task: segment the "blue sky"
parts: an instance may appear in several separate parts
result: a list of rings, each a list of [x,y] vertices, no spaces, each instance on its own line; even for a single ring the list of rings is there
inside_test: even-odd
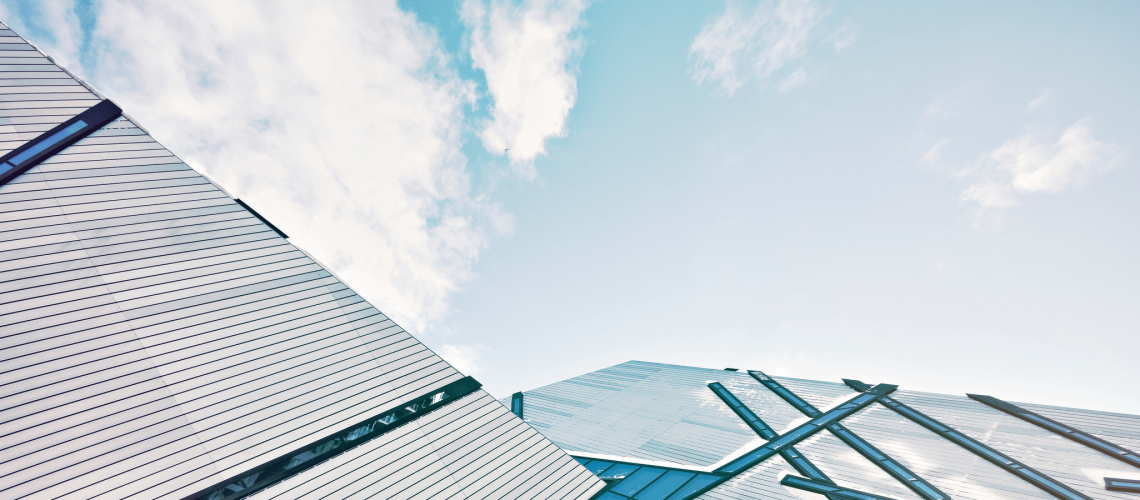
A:
[[[1140,183],[1135,147],[1140,131],[1139,5],[1132,3],[1025,3],[649,2],[409,2],[331,2],[315,13],[300,3],[270,10],[253,4],[5,3],[3,20],[118,102],[176,153],[255,206],[425,342],[502,396],[632,359],[710,367],[753,368],[779,375],[837,381],[841,376],[935,392],[992,394],[1002,399],[1140,413],[1135,360],[1140,349]]]

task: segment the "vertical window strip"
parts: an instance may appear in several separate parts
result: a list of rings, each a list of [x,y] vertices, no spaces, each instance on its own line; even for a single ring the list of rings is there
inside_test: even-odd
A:
[[[523,392],[517,392],[512,395],[511,400],[511,411],[520,419],[524,419],[524,415],[523,404],[524,396]]]

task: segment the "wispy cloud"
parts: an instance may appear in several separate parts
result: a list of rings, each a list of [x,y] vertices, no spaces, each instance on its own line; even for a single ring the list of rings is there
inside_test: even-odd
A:
[[[978,203],[983,208],[1002,208],[1015,205],[1019,193],[1041,193],[1058,192],[1078,186],[1093,176],[1111,168],[1117,147],[1094,139],[1089,123],[1089,118],[1085,118],[1068,127],[1055,142],[1035,133],[1028,133],[1006,142],[996,149],[984,154],[956,175],[972,180],[962,194],[961,199]]]
[[[410,329],[421,330],[437,323],[448,311],[449,298],[472,273],[472,266],[493,233],[509,229],[511,217],[470,186],[462,136],[476,97],[476,84],[456,75],[435,33],[391,1],[263,2],[236,0],[208,2],[155,2],[107,0],[94,4],[94,30],[84,34],[78,27],[75,4],[62,0],[39,5],[38,29],[53,35],[40,45],[127,109],[171,150],[255,206],[364,295]],[[574,80],[564,71],[547,94],[535,89],[557,63],[534,61],[551,47],[574,48],[566,27],[551,19],[577,16],[581,6],[570,7],[571,15],[554,8],[510,15],[508,6],[497,7],[507,28],[493,20],[479,35],[489,54],[486,68],[508,66],[510,71],[488,70],[503,113],[490,136],[509,136],[524,158],[541,150],[541,134],[563,133],[563,117],[573,101]],[[514,41],[533,46],[536,56],[517,56],[502,48]],[[540,75],[520,81],[521,97],[505,82],[514,75]]]
[[[855,44],[858,40],[858,33],[853,24],[849,22],[843,25],[829,36],[828,40],[833,43],[836,53],[839,53],[843,50]]]
[[[718,85],[726,93],[730,95],[752,78],[767,80],[789,62],[804,55],[811,30],[823,16],[820,10],[811,0],[781,0],[774,8],[763,2],[750,9],[743,10],[734,2],[729,3],[724,14],[706,25],[690,45],[691,74],[699,84],[710,83]],[[796,78],[794,73],[780,85],[788,90],[806,79],[806,74],[802,73]]]
[[[576,62],[581,46],[575,34],[581,22],[580,17],[587,4],[584,0],[553,1],[549,0],[528,0],[518,4],[505,0],[491,0],[489,5],[482,0],[465,0],[461,16],[470,31],[472,61],[475,67],[483,71],[490,96],[493,101],[490,120],[484,124],[481,136],[485,149],[499,154],[509,149],[508,157],[514,169],[528,178],[535,175],[533,161],[538,155],[545,154],[545,139],[566,136],[565,121],[576,100]]]
[[[450,364],[465,375],[475,375],[483,371],[482,359],[484,354],[491,350],[483,345],[456,345],[444,344],[437,354],[442,357]]]

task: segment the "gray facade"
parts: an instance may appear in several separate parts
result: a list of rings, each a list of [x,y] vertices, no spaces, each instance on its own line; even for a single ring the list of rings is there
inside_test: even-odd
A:
[[[285,459],[283,479],[256,493],[256,498],[504,498],[587,498],[605,485],[478,388],[449,399],[441,390],[468,380],[310,257],[123,116],[0,185],[0,498],[241,498],[257,490],[257,467]],[[8,157],[45,140],[45,134],[105,99],[2,25],[0,29],[0,155]],[[395,421],[390,430],[375,430],[364,443],[349,443],[363,433],[329,440],[366,422],[370,431]],[[407,410],[427,396],[431,413]]]
[[[806,415],[749,373],[631,361],[523,393],[525,419],[545,436],[606,478],[608,464],[631,464],[671,471],[714,473],[736,458],[766,443],[708,384],[718,382],[781,436],[809,422]],[[1012,459],[1016,465],[1034,470],[1078,492],[1067,498],[1140,499],[1140,493],[1106,490],[1105,477],[1140,480],[1140,467],[964,396],[925,393],[899,389],[885,398],[900,402]],[[1056,496],[877,402],[837,421],[950,499],[1048,499]],[[923,496],[830,432],[820,431],[793,445],[837,486],[874,497],[921,500]],[[786,475],[803,475],[783,457],[775,455],[697,496],[702,499],[791,498],[823,498],[819,495],[781,484]],[[1071,426],[1126,450],[1140,450],[1140,416],[1020,403],[1016,406]],[[825,413],[861,394],[843,383],[771,377],[783,387]],[[631,498],[653,498],[635,492]],[[856,498],[836,494],[830,498]],[[616,500],[627,496],[602,496]],[[682,495],[660,498],[686,498]]]

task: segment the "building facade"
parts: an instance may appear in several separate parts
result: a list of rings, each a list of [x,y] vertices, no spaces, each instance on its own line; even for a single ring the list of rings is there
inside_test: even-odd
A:
[[[769,376],[759,371],[725,371],[632,361],[497,401],[357,294],[270,222],[166,150],[111,100],[69,73],[5,26],[0,24],[0,499],[161,498],[196,500],[335,498],[688,500],[693,499],[1011,499],[1140,499],[1140,417],[1003,401],[989,396],[951,396],[908,391],[889,384],[819,382]]]
[[[236,200],[162,146],[103,95],[70,74],[8,28],[0,24],[0,498],[175,498],[219,500],[247,497],[272,498],[588,498],[605,485],[576,462],[380,312],[240,200]]]
[[[1140,499],[1140,434],[1140,416],[1009,402],[983,395],[956,396],[909,391],[885,384],[872,386],[859,381],[825,382],[776,377],[757,371],[718,370],[632,361],[519,394],[504,401],[533,426],[610,484],[600,499],[809,499],[813,498],[941,500],[946,499]]]

